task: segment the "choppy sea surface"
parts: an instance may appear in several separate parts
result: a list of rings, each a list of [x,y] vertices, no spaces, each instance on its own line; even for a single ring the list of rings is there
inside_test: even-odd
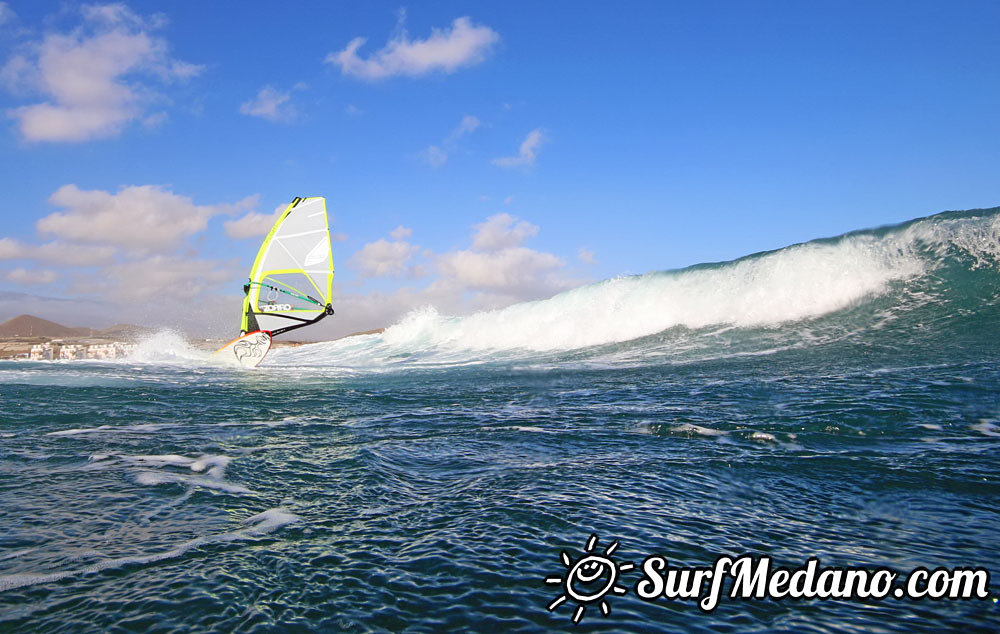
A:
[[[381,334],[273,351],[257,371],[223,368],[169,333],[152,337],[124,362],[0,362],[0,631],[66,632],[497,631],[887,632],[1000,631],[1000,413],[1000,210],[944,214],[716,264],[608,280],[540,301],[463,318],[419,310]],[[814,600],[727,599],[708,614],[692,600],[643,601],[635,592],[643,559],[654,553],[677,566],[710,566],[719,556],[766,556],[791,569],[816,556],[825,565],[894,569],[980,567],[993,574],[988,600]],[[637,564],[618,578],[627,593],[606,595],[609,614],[572,598],[549,610],[562,588],[545,582],[582,557],[592,534],[601,551],[617,540],[611,559]]]

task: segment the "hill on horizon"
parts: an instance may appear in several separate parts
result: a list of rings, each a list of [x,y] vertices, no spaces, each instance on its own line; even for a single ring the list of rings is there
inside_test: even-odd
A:
[[[23,314],[0,324],[0,337],[48,337],[52,338],[69,337],[103,336],[108,337],[125,337],[142,333],[149,329],[126,324],[118,324],[103,330],[85,327],[69,327],[31,315]]]

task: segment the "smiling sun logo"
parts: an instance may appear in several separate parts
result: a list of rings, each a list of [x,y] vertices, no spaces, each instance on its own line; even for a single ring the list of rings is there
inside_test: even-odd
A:
[[[634,564],[628,562],[620,564],[609,558],[619,545],[618,541],[614,541],[604,550],[603,554],[593,554],[598,542],[597,535],[592,534],[585,544],[585,555],[575,562],[566,551],[561,551],[561,561],[567,570],[565,576],[552,576],[545,579],[547,585],[563,585],[563,592],[547,606],[550,612],[571,598],[578,604],[571,619],[575,625],[581,620],[588,606],[596,603],[604,616],[610,615],[610,609],[604,599],[607,594],[624,595],[628,588],[616,585],[620,573],[634,568]]]

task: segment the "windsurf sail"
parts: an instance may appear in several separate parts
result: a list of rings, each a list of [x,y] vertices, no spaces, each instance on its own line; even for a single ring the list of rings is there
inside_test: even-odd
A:
[[[325,198],[321,197],[294,198],[274,224],[261,246],[251,270],[248,282],[244,287],[245,293],[241,326],[242,334],[259,330],[275,335],[314,323],[334,312],[331,302],[334,270]]]

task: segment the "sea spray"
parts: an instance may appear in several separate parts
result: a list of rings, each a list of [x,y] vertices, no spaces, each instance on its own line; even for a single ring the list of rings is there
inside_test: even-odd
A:
[[[141,338],[138,342],[134,350],[127,360],[131,362],[142,363],[178,363],[185,364],[206,362],[210,356],[209,352],[192,347],[183,335],[170,329],[163,329]]]

